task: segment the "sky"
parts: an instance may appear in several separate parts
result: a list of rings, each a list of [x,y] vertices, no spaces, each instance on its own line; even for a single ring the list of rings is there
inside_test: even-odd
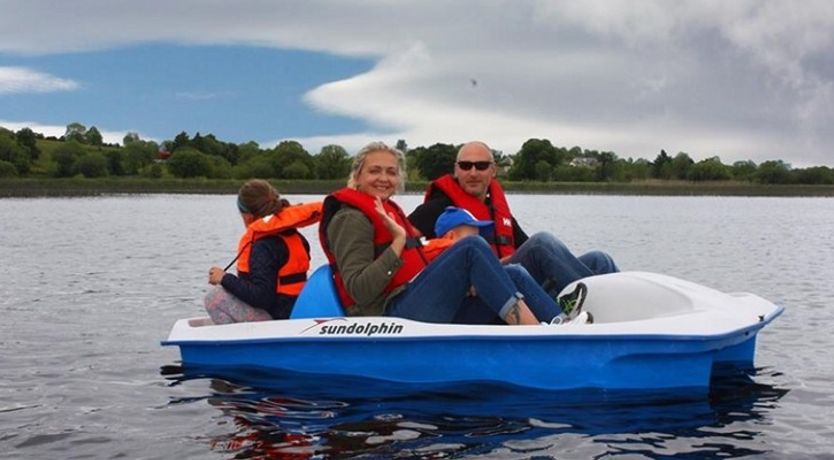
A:
[[[324,145],[338,143],[352,153],[368,142],[405,140],[410,147],[481,140],[509,155],[516,153],[528,138],[547,138],[556,146],[612,151],[622,158],[654,159],[660,151],[687,153],[697,161],[718,155],[723,162],[782,160],[796,167],[834,166],[834,0],[707,0],[689,1],[643,0],[401,0],[234,0],[79,0],[68,2],[33,0],[0,0],[0,126],[15,130],[27,126],[46,135],[63,135],[69,122],[98,127],[108,142],[120,142],[128,131],[156,141],[172,139],[180,132],[210,134],[225,142],[256,142],[265,148],[287,139],[297,140],[314,155]]]

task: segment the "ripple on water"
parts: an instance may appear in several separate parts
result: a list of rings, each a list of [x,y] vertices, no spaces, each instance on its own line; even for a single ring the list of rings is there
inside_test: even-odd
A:
[[[211,394],[171,401],[171,405],[199,403],[204,400],[223,414],[212,436],[211,449],[235,454],[236,458],[254,458],[262,454],[302,450],[340,457],[359,455],[384,456],[409,453],[440,456],[494,456],[506,458],[527,458],[531,455],[598,455],[605,454],[663,456],[678,453],[695,456],[741,456],[765,453],[760,444],[761,430],[751,429],[750,422],[769,418],[768,405],[779,401],[788,391],[775,386],[759,383],[748,375],[730,375],[720,378],[708,398],[635,398],[636,394],[538,392],[532,396],[526,389],[494,385],[393,388],[388,383],[336,377],[327,382],[333,388],[341,388],[345,399],[319,399],[332,391],[309,385],[310,376],[257,371],[252,379],[216,378],[206,374],[178,375],[175,366],[169,366],[162,372],[176,384],[206,382]],[[375,395],[370,401],[364,397],[365,391]],[[358,397],[350,388],[363,388]]]

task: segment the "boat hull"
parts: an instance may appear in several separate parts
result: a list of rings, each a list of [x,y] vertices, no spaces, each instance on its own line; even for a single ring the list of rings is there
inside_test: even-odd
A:
[[[358,317],[308,318],[215,326],[206,317],[178,320],[163,345],[179,346],[184,366],[223,368],[265,368],[304,373],[362,377],[404,383],[433,383],[494,382],[551,390],[590,388],[613,390],[647,390],[670,389],[707,391],[715,365],[753,367],[757,333],[781,313],[782,308],[751,294],[725,294],[710,290],[704,296],[717,298],[712,302],[702,299],[684,308],[680,305],[658,310],[675,313],[650,315],[645,309],[638,320],[626,321],[605,310],[608,301],[597,303],[589,296],[587,309],[607,321],[588,325],[518,326],[431,324],[390,317]]]

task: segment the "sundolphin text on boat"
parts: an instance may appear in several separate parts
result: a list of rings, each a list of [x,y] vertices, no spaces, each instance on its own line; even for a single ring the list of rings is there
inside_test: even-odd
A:
[[[214,325],[208,317],[178,319],[163,345],[180,347],[183,366],[221,368],[265,368],[307,373],[363,377],[406,383],[448,383],[489,381],[543,389],[594,388],[612,390],[694,389],[706,392],[715,367],[753,368],[757,333],[784,311],[782,307],[750,293],[726,293],[670,276],[645,272],[621,272],[581,279],[588,289],[583,308],[594,316],[593,324],[522,326],[439,324],[418,322],[394,317],[345,317],[334,292],[329,266],[321,267],[311,276],[289,319]]]

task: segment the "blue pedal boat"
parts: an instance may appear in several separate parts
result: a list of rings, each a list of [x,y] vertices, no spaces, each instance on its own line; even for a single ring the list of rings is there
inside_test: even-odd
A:
[[[345,317],[336,296],[329,267],[323,266],[315,270],[288,320],[213,325],[207,316],[177,320],[163,346],[179,346],[184,368],[239,369],[251,368],[370,378],[403,383],[447,383],[492,382],[542,389],[677,390],[708,392],[714,368],[753,368],[757,333],[783,312],[783,308],[751,293],[726,293],[670,276],[645,272],[625,272],[584,278],[588,293],[583,308],[593,314],[594,324],[577,324],[522,326],[441,324],[419,322],[391,317]],[[573,291],[572,284],[564,292]]]

